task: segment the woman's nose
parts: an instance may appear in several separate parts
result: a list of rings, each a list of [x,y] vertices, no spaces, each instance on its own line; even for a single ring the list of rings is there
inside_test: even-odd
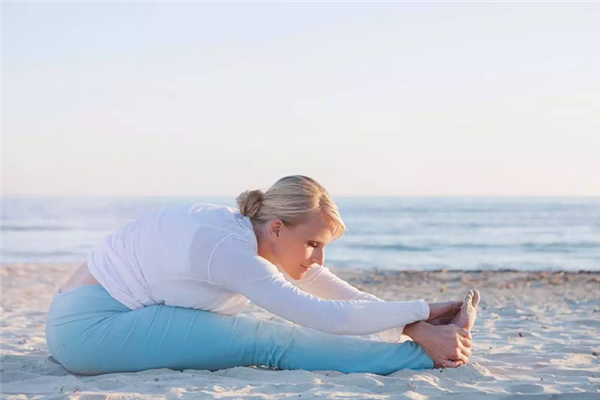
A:
[[[324,251],[320,251],[318,252],[314,252],[312,257],[311,258],[311,262],[314,263],[321,265],[324,265]]]

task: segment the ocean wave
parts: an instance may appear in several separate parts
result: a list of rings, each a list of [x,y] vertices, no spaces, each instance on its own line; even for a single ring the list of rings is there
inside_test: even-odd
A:
[[[432,250],[432,249],[428,247],[424,247],[410,246],[399,244],[392,244],[388,245],[384,244],[373,244],[369,245],[361,244],[354,244],[350,247],[354,248],[373,249],[383,250],[404,251],[411,251],[426,252]]]
[[[574,243],[556,242],[551,243],[524,243],[519,246],[531,251],[540,252],[554,252],[559,251],[564,252],[577,251],[581,249],[596,249],[600,251],[600,243],[596,242],[578,242]]]
[[[391,251],[425,252],[447,248],[472,249],[522,249],[537,252],[573,252],[584,249],[597,249],[600,251],[600,242],[579,242],[571,243],[565,242],[535,243],[531,242],[507,244],[473,243],[443,243],[428,243],[422,246],[401,244],[348,244],[348,247],[364,249]]]
[[[8,225],[2,225],[0,228],[1,231],[27,231],[31,232],[42,231],[69,231],[74,229],[69,227],[59,226],[30,226]]]
[[[12,258],[40,258],[55,257],[74,256],[78,257],[82,256],[86,257],[86,253],[84,252],[79,253],[67,251],[51,251],[45,252],[23,251],[11,251],[7,252],[3,252],[3,259]]]

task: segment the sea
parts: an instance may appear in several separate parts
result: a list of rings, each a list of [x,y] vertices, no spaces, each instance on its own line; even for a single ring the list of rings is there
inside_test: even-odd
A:
[[[491,271],[506,270],[529,271],[600,271],[600,197],[334,197],[348,230],[342,237],[326,246],[324,265],[337,268],[374,268],[390,270],[478,270]],[[236,207],[235,197],[96,197],[34,198],[3,197],[1,203],[1,263],[83,263],[90,251],[106,236],[124,224],[147,213],[179,204],[202,202]]]

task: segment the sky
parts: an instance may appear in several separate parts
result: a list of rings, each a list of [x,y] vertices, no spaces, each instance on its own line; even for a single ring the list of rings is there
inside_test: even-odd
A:
[[[496,3],[473,2],[337,3],[117,3],[2,3],[2,196],[193,196],[236,195],[247,189],[267,189],[281,177],[298,173],[316,179],[334,196],[600,196],[600,3],[580,2]]]

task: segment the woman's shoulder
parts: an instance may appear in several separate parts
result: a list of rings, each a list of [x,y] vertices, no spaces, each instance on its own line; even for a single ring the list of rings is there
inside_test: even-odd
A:
[[[237,208],[225,205],[209,203],[194,203],[189,205],[189,213],[195,216],[197,220],[206,223],[214,223],[216,226],[236,228],[244,230],[252,230],[252,225],[249,218],[241,214],[239,209]]]
[[[252,247],[256,247],[256,238],[251,221],[248,217],[242,215],[238,208],[218,204],[208,203],[194,203],[188,205],[187,212],[192,219],[197,228],[196,240],[205,241],[210,238],[220,240],[226,239],[244,243]]]
[[[253,229],[249,218],[242,215],[238,208],[225,205],[203,202],[179,204],[162,209],[153,214],[160,217],[186,218],[191,221],[205,225],[209,225],[213,224],[217,227],[225,227],[229,225],[245,229]]]

